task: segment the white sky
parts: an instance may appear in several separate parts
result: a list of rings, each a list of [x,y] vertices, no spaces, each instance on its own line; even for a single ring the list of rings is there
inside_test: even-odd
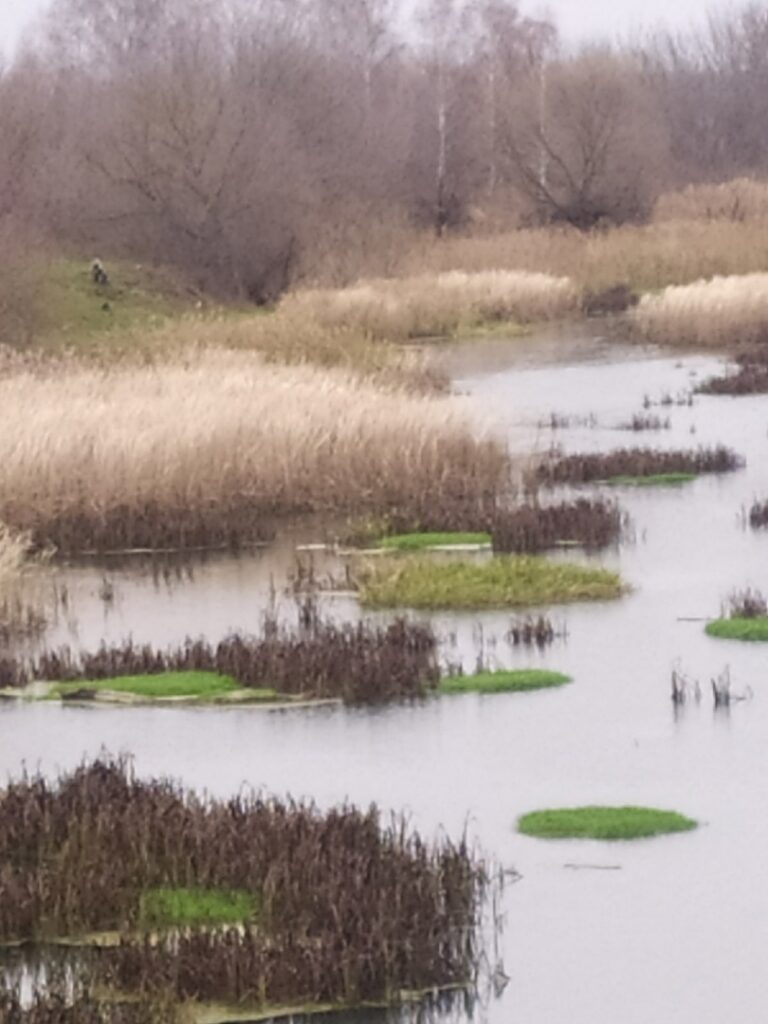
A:
[[[521,7],[525,13],[540,14],[547,10],[555,17],[566,40],[578,41],[596,37],[608,38],[624,37],[641,28],[651,28],[661,25],[674,28],[685,28],[693,22],[703,18],[704,12],[714,6],[706,0],[522,0]],[[48,0],[0,0],[0,51],[10,52],[25,29],[46,4]],[[736,9],[742,5],[738,0],[715,0],[715,7]]]

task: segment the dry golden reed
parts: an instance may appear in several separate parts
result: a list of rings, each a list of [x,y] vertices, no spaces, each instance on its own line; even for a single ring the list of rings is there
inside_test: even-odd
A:
[[[399,339],[445,336],[491,322],[528,323],[565,317],[578,309],[579,294],[567,278],[541,273],[486,268],[480,271],[453,270],[435,274],[416,273],[413,277],[364,281],[345,289],[313,289],[295,292],[286,297],[280,307],[282,313],[318,324],[323,328],[354,328],[376,338]]]
[[[385,511],[405,506],[417,514],[423,507],[472,495],[494,493],[507,474],[506,455],[497,444],[475,436],[467,421],[461,399],[419,395],[367,381],[349,370],[270,365],[253,352],[190,351],[147,366],[120,365],[104,369],[73,364],[8,374],[0,379],[0,517],[14,529],[31,531],[37,543],[52,543],[64,551],[137,547],[183,547],[234,544],[262,536],[265,516],[309,510]]]
[[[740,276],[720,277],[698,281],[687,286],[669,287],[659,294],[644,296],[634,313],[634,321],[644,336],[653,342],[717,347],[752,344],[768,339],[768,273],[754,273]]]
[[[655,221],[684,220],[729,220],[739,222],[749,221],[765,223],[768,218],[768,182],[747,178],[740,178],[716,184],[689,185],[681,190],[660,195],[655,206],[653,217]]]
[[[638,293],[718,275],[742,274],[768,269],[768,234],[761,223],[722,220],[702,221],[680,219],[645,225],[631,225],[587,233],[570,228],[553,227],[520,230],[488,236],[455,236],[444,239],[425,238],[404,256],[402,274],[423,274],[425,270],[437,273],[458,269],[473,273],[493,268],[542,273],[559,278],[568,277],[579,290],[599,291],[620,283],[626,284]]]

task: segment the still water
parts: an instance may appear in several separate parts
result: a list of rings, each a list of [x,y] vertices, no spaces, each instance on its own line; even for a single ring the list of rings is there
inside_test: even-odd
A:
[[[763,1024],[768,1010],[768,978],[763,969],[768,927],[768,659],[765,648],[706,638],[701,619],[716,614],[731,588],[768,583],[768,538],[744,529],[740,512],[756,496],[768,496],[768,399],[697,397],[694,404],[650,409],[671,421],[671,429],[646,435],[618,431],[616,425],[666,393],[676,395],[720,367],[712,356],[676,356],[607,342],[588,334],[452,345],[441,355],[471,410],[522,454],[556,443],[571,451],[641,444],[676,447],[723,442],[747,457],[747,469],[674,489],[621,490],[617,493],[634,522],[634,540],[595,559],[620,570],[634,590],[619,602],[552,609],[551,616],[567,626],[568,637],[540,654],[511,649],[504,640],[509,614],[437,615],[432,618],[445,640],[444,658],[472,666],[480,651],[493,667],[549,666],[573,675],[575,685],[548,692],[490,697],[462,696],[373,710],[329,708],[275,712],[237,710],[64,708],[44,705],[0,708],[0,776],[17,772],[22,763],[48,771],[69,767],[102,749],[133,752],[139,773],[168,774],[222,796],[244,785],[311,797],[324,807],[346,799],[407,812],[424,832],[467,830],[488,854],[523,877],[505,890],[504,962],[511,980],[502,997],[477,1010],[474,1019],[495,1024],[718,1024]],[[231,629],[255,630],[270,603],[290,618],[292,602],[283,591],[296,562],[296,543],[321,539],[307,524],[246,559],[214,558],[197,564],[191,580],[155,579],[145,568],[108,564],[63,570],[72,613],[61,615],[50,639],[92,646],[104,638],[171,643],[199,633],[215,639]],[[673,808],[701,820],[694,833],[623,845],[571,841],[548,843],[515,834],[515,817],[529,809],[584,803],[634,803]],[[675,714],[669,698],[669,673],[676,663],[704,684],[704,698]],[[728,664],[736,691],[753,690],[753,699],[714,712],[707,682]],[[327,599],[328,612],[346,619],[359,615],[353,597]],[[554,431],[544,424],[552,412],[571,417],[570,426]],[[98,597],[104,576],[114,585],[114,600],[106,603]],[[317,565],[320,572],[338,570],[330,557]]]

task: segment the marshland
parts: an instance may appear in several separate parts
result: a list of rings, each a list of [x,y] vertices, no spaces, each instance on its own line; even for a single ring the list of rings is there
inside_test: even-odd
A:
[[[558,43],[556,25],[511,2],[426,2],[409,30],[388,0],[312,0],[294,5],[163,1],[139,9],[126,0],[55,0],[0,77],[0,317],[0,1023],[13,1024],[223,1024],[327,1013],[349,1024],[389,1020],[680,1023],[762,1022],[765,823],[755,809],[768,731],[762,644],[766,636],[768,257],[761,63],[742,59],[768,43],[768,12],[760,4],[722,15],[684,37],[659,35],[585,51]]]

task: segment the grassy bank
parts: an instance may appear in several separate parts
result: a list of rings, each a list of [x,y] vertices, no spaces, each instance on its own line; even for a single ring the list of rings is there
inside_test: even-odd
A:
[[[539,838],[564,839],[629,840],[691,830],[697,827],[697,822],[676,812],[631,806],[614,807],[586,806],[576,808],[545,810],[528,813],[518,819],[518,829],[521,833]]]
[[[485,563],[451,561],[442,563],[416,558],[381,562],[367,567],[360,580],[360,598],[364,606],[373,608],[466,609],[531,606],[587,600],[601,600],[619,597],[624,590],[619,575],[606,570],[570,564],[550,562],[540,558],[523,556],[498,556]]]
[[[439,683],[439,692],[445,694],[472,693],[490,694],[505,693],[517,693],[561,686],[571,682],[571,678],[561,673],[544,670],[528,669],[477,673],[473,675],[444,677]]]
[[[351,372],[302,366],[277,367],[248,352],[193,352],[148,366],[120,365],[104,371],[71,364],[11,372],[0,378],[0,516],[15,530],[29,530],[38,544],[51,543],[63,552],[141,548],[229,546],[264,537],[269,517],[311,510],[385,513],[393,507],[408,509],[417,520],[423,507],[463,503],[473,494],[491,494],[507,485],[507,457],[498,444],[475,437],[459,400],[424,396],[365,380]]]

